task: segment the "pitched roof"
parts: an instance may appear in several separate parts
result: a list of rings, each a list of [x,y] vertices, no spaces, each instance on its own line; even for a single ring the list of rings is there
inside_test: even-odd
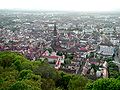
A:
[[[57,59],[61,56],[42,56],[45,58],[56,59]]]
[[[85,51],[86,53],[87,49],[85,47],[81,47],[80,50],[81,51]]]

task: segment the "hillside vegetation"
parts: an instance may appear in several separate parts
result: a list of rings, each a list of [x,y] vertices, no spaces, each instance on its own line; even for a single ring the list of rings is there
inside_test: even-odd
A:
[[[5,51],[1,52],[0,53],[0,90],[119,90],[120,88],[120,78],[114,79],[115,78],[107,79],[99,79],[95,81],[90,80],[85,77],[80,75],[68,74],[61,71],[58,71],[51,67],[46,60],[31,61],[27,59],[22,55],[18,53],[14,52]]]

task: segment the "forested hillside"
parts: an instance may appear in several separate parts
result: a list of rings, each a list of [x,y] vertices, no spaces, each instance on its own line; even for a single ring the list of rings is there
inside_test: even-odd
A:
[[[120,78],[114,79],[115,78],[107,79],[99,79],[95,81],[90,80],[85,77],[80,75],[70,74],[65,73],[61,71],[56,70],[48,64],[47,60],[45,60],[31,61],[27,59],[22,55],[18,53],[14,52],[4,51],[5,52],[0,52],[0,90],[119,90],[120,88]]]

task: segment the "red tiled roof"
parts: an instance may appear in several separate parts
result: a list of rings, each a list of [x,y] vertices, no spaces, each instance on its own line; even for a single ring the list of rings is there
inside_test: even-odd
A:
[[[83,47],[81,47],[80,50],[83,51],[87,51],[87,49]]]
[[[44,56],[44,58],[46,58],[57,59],[60,57],[56,56]]]
[[[97,62],[89,62],[92,64],[97,64]]]

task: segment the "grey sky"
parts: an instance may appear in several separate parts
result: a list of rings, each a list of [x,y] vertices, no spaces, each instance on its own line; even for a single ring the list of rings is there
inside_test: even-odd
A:
[[[0,0],[0,9],[29,9],[44,10],[59,10],[70,11],[68,10],[73,11],[106,11],[119,10],[120,8],[120,0]]]

